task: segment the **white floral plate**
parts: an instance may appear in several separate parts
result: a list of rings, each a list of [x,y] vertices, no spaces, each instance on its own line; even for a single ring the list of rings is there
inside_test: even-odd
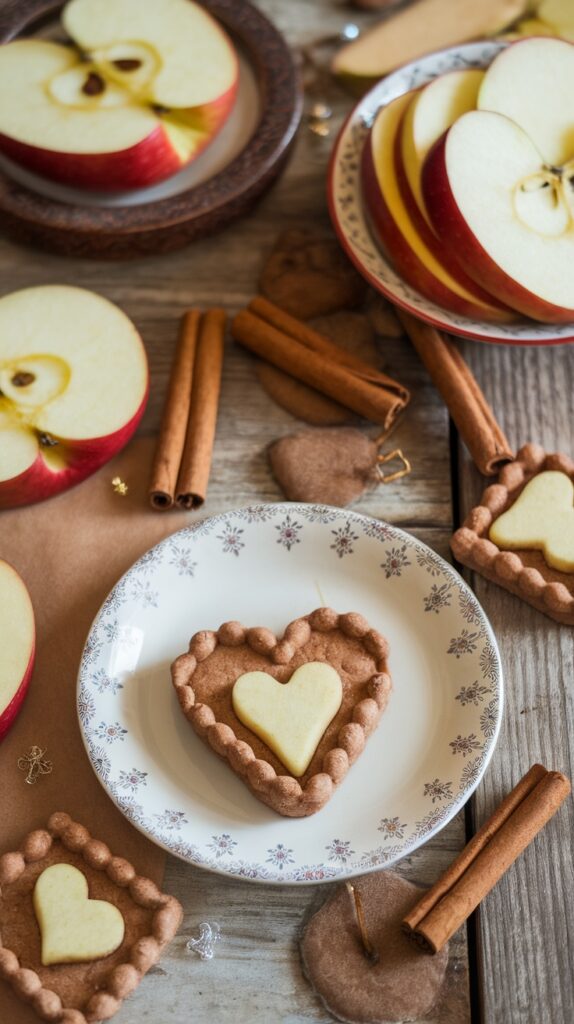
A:
[[[542,324],[525,318],[511,324],[491,324],[449,312],[426,299],[399,276],[375,242],[368,225],[363,205],[360,175],[361,158],[364,142],[378,110],[396,97],[421,86],[444,73],[456,69],[486,67],[506,43],[489,41],[458,46],[431,54],[401,68],[378,83],[356,106],[345,123],[334,146],[328,177],[328,198],[331,217],[341,244],[362,275],[378,290],[397,305],[439,328],[460,335],[487,342],[524,345],[529,344],[540,345],[574,342],[574,324]]]
[[[334,508],[286,503],[253,506],[219,515],[172,535],[142,557],[114,587],[94,621],[82,656],[78,687],[78,711],[86,749],[100,781],[123,813],[156,843],[190,863],[233,876],[274,883],[304,883],[347,877],[392,864],[438,832],[459,810],[476,787],[494,750],[502,712],[502,675],[498,650],[490,625],[470,589],[445,561],[409,534],[366,516]],[[232,771],[196,736],[182,714],[171,685],[169,667],[194,632],[233,619],[282,631],[289,621],[322,605],[360,612],[389,639],[394,690],[378,729],[330,802],[317,814],[305,819],[282,818],[259,802]]]

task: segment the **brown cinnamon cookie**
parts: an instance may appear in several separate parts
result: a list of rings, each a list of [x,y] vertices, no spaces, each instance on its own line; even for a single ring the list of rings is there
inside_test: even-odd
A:
[[[176,899],[161,892],[151,880],[138,876],[130,862],[112,854],[106,844],[92,837],[85,827],[72,821],[68,814],[59,812],[51,815],[46,830],[35,830],[27,835],[20,850],[4,854],[0,859],[0,976],[11,985],[16,995],[31,1005],[42,1019],[63,1024],[81,1024],[110,1019],[120,1007],[123,1000],[136,988],[144,974],[159,960],[164,946],[172,940],[182,920],[182,908]],[[120,911],[124,921],[124,935],[121,944],[111,954],[85,962],[43,964],[41,936],[32,899],[37,878],[49,867],[65,864],[77,869],[86,879],[90,899],[105,901]]]
[[[182,711],[199,736],[224,758],[257,797],[280,814],[293,817],[310,815],[324,806],[364,747],[367,738],[375,728],[387,703],[391,688],[387,662],[388,646],[386,640],[357,613],[340,614],[328,608],[321,608],[289,624],[280,640],[266,627],[247,628],[236,622],[225,623],[216,632],[202,631],[192,637],[188,652],[177,658],[172,667],[172,677]],[[270,745],[243,722],[235,712],[233,691],[237,680],[249,673],[262,673],[281,684],[290,684],[298,670],[316,663],[331,667],[341,680],[340,706],[320,737],[305,770],[297,777],[287,769]],[[287,718],[295,717],[300,708],[294,707]]]
[[[360,497],[368,486],[377,482],[377,468],[378,442],[353,427],[338,427],[303,431],[281,438],[270,445],[268,449],[269,462],[274,476],[288,500],[331,505],[343,507]]]
[[[492,524],[511,508],[533,478],[539,474],[549,471],[562,473],[574,482],[574,462],[566,455],[559,453],[549,454],[539,445],[527,444],[519,451],[516,459],[501,470],[496,484],[489,486],[483,493],[480,505],[472,509],[462,526],[452,537],[451,548],[458,561],[518,596],[538,610],[559,622],[574,626],[574,574],[551,567],[546,561],[542,552],[533,548],[505,550],[495,544],[489,537]]]

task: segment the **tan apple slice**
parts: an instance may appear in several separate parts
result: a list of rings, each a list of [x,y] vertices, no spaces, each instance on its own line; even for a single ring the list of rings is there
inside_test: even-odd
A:
[[[427,158],[423,174],[424,198],[434,225],[444,242],[463,263],[469,274],[500,299],[528,316],[547,322],[568,322],[574,320],[574,234],[572,218],[572,183],[556,172],[548,172],[536,146],[520,126],[503,115],[485,111],[474,111],[464,115],[436,145]]]
[[[547,163],[558,167],[574,159],[574,117],[572,111],[574,91],[574,44],[560,39],[535,37],[517,41],[499,54],[488,68],[479,91],[478,109],[503,114],[520,125],[530,137]]]
[[[141,418],[147,397],[147,361],[139,335],[128,317],[108,300],[83,289],[65,286],[45,286],[22,290],[0,299],[0,509],[39,500],[75,484],[98,468],[128,441]]]
[[[407,93],[397,98],[379,112],[364,146],[362,165],[362,178],[364,199],[374,231],[401,276],[413,287],[430,300],[454,312],[487,320],[501,320],[509,318],[508,310],[489,302],[487,294],[470,281],[471,290],[467,289],[454,278],[437,255],[440,245],[428,227],[427,231],[436,246],[430,247],[415,226],[402,198],[394,168],[394,154],[397,131],[413,94]]]
[[[499,32],[525,12],[528,5],[527,0],[455,0],[420,0],[380,22],[338,51],[332,63],[333,72],[357,84],[363,82],[365,89],[371,81],[377,80],[399,66],[430,52]]]
[[[20,709],[28,687],[33,668],[35,645],[35,631],[34,614],[30,598],[25,584],[14,568],[4,561],[0,560],[0,739],[4,736],[13,723]]]
[[[571,0],[543,0],[537,6],[536,13],[538,18],[550,26],[558,36],[565,38],[574,38],[574,5]]]
[[[421,176],[423,164],[428,153],[434,144],[462,114],[476,108],[478,93],[485,71],[474,69],[462,69],[443,74],[429,83],[414,96],[406,111],[400,128],[397,167],[402,192],[411,213],[419,212],[430,225],[422,193]],[[413,200],[418,210],[413,210]]]
[[[71,0],[64,9],[62,18],[64,27],[76,44],[94,60],[106,73],[154,103],[171,109],[203,106],[214,102],[235,88],[237,77],[237,60],[229,39],[212,16],[198,4],[188,0],[163,0],[159,3],[139,0]]]

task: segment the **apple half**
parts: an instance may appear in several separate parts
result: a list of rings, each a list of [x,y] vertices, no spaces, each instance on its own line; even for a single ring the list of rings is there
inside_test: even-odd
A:
[[[98,469],[123,447],[132,436],[142,416],[147,401],[148,373],[146,354],[136,327],[119,308],[100,296],[80,288],[55,285],[24,289],[0,298],[0,510],[46,499],[77,483]]]
[[[463,264],[468,273],[502,301],[528,316],[546,322],[570,322],[574,320],[574,187],[572,175],[564,174],[560,168],[549,168],[529,135],[514,121],[502,114],[475,110],[462,116],[430,152],[423,170],[424,199],[433,223],[444,244]]]
[[[500,305],[470,279],[468,289],[454,278],[440,257],[441,243],[427,227],[428,237],[423,238],[414,223],[404,202],[398,185],[394,162],[397,131],[413,94],[407,93],[396,98],[379,111],[364,145],[361,170],[364,201],[373,231],[398,272],[409,284],[427,298],[452,312],[491,321],[508,320],[512,315],[506,308]]]
[[[37,39],[17,40],[0,47],[0,151],[21,165],[54,180],[79,187],[108,191],[146,187],[175,173],[199,155],[223,126],[235,102],[238,78],[238,62],[232,44],[214,19],[193,0],[163,0],[162,4],[146,4],[136,0],[72,0],[63,11],[63,23],[75,45],[71,47]]]
[[[11,565],[0,559],[0,741],[12,725],[21,707],[28,688],[34,664],[35,646],[35,624],[33,608],[28,591],[21,577]]]

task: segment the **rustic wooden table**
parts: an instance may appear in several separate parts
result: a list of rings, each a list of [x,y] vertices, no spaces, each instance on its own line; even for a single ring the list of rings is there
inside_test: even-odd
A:
[[[182,901],[186,922],[168,954],[116,1016],[117,1024],[188,1024],[229,1024],[233,1022],[298,1024],[331,1020],[301,974],[297,943],[303,920],[324,901],[331,887],[278,888],[226,880],[169,858],[165,886]],[[261,263],[281,228],[298,225],[328,229],[324,175],[335,128],[352,101],[334,85],[326,93],[337,114],[330,139],[320,139],[302,127],[288,171],[252,214],[220,234],[175,254],[123,264],[68,261],[1,240],[2,290],[51,282],[77,283],[107,295],[126,309],[141,329],[151,361],[151,399],[141,431],[156,432],[180,314],[191,305],[224,304],[232,313],[253,295]],[[572,926],[574,867],[572,855],[573,808],[570,800],[484,902],[468,931],[462,928],[453,942],[447,996],[434,1020],[446,1024],[483,1020],[489,1024],[561,1024],[574,1019],[574,932]],[[507,690],[502,734],[488,772],[469,806],[433,840],[397,866],[402,875],[426,886],[434,881],[481,822],[535,760],[572,774],[574,719],[571,682],[574,654],[571,630],[557,625],[491,584],[471,580],[501,642]],[[450,427],[447,413],[407,341],[385,343],[385,369],[412,388],[412,406],[394,437],[413,461],[414,471],[406,481],[371,492],[356,504],[357,509],[405,527],[448,558],[448,541],[453,528],[479,496],[483,483]],[[573,452],[574,347],[524,350],[467,343],[463,350],[513,444],[536,439],[549,449]],[[299,426],[267,397],[256,382],[250,356],[228,344],[214,462],[206,514],[255,501],[280,499],[263,451],[269,441]],[[361,23],[370,20],[333,0],[258,0],[294,46],[339,29],[350,19]],[[205,964],[185,951],[186,942],[203,920],[219,921],[223,935],[214,960]]]

